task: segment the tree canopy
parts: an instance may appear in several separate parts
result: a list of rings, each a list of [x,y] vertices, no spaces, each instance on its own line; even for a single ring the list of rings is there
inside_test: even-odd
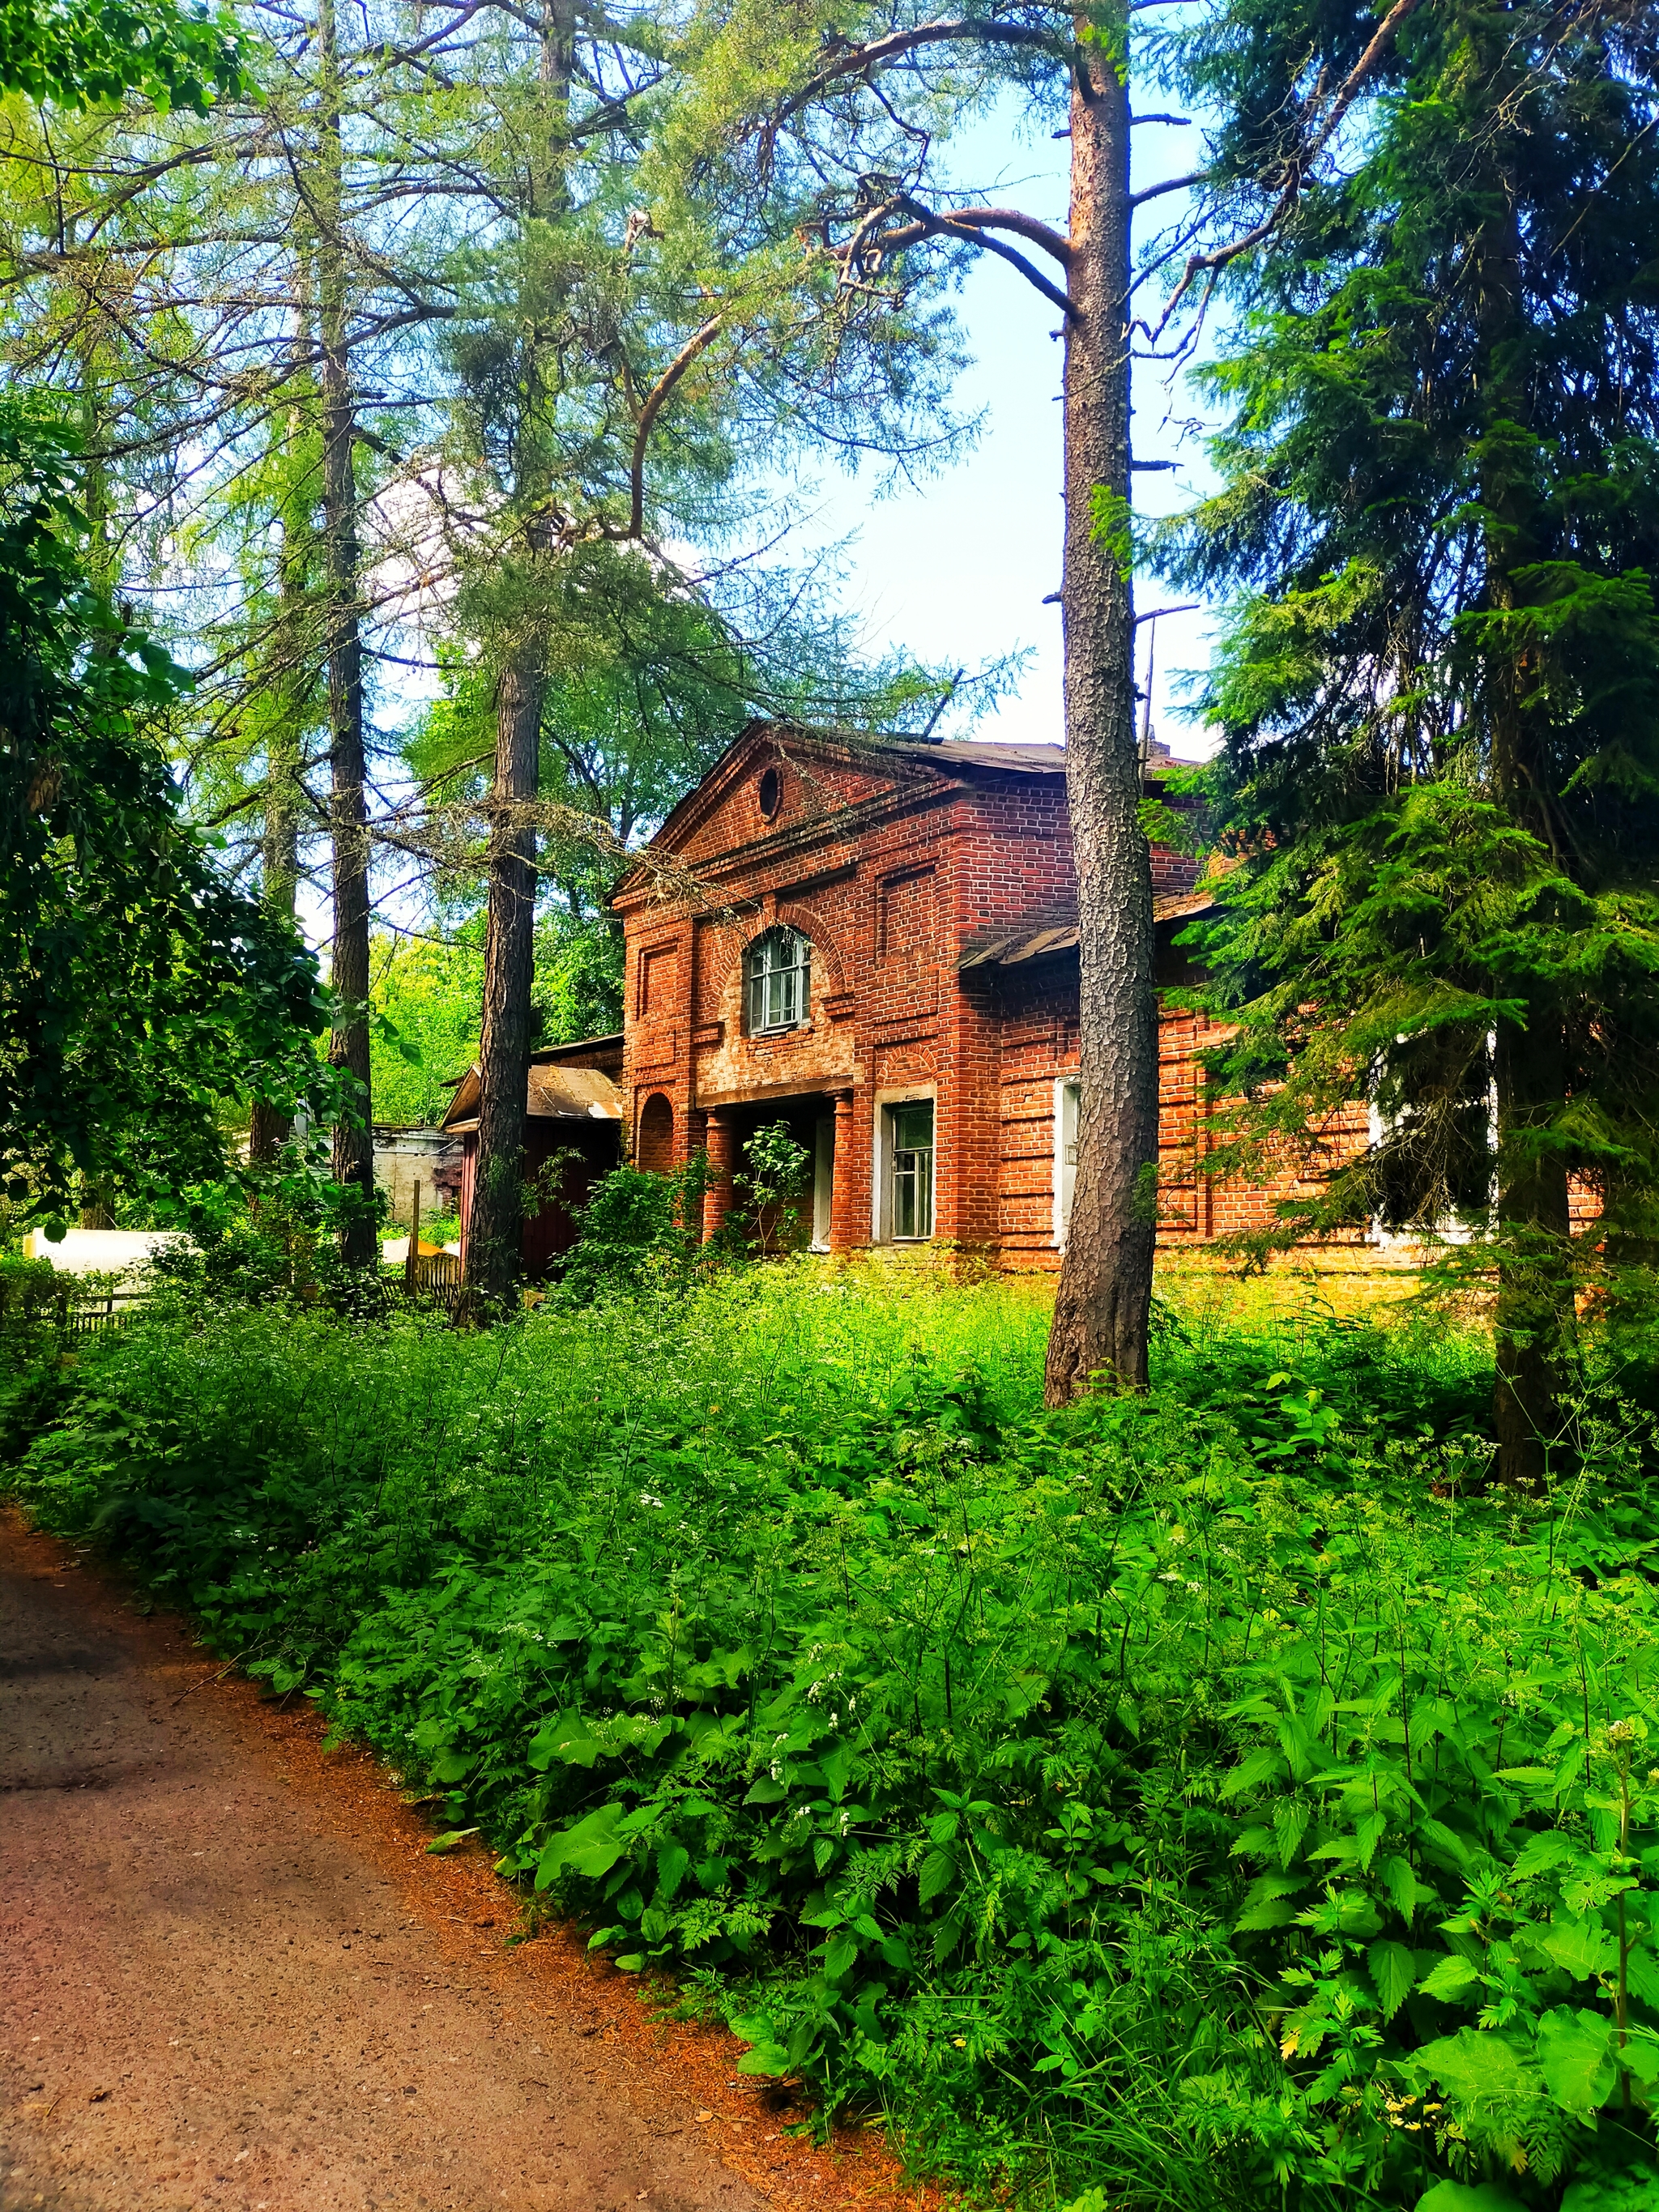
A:
[[[0,1130],[8,1197],[27,1212],[52,1215],[70,1205],[76,1176],[143,1188],[218,1172],[225,1161],[216,1110],[220,1096],[247,1087],[293,1090],[296,1048],[324,1018],[315,963],[296,938],[226,879],[200,835],[183,821],[161,732],[187,686],[185,672],[87,577],[84,519],[70,496],[77,459],[72,434],[25,403],[0,403]]]
[[[1204,939],[1236,1036],[1219,1073],[1259,1099],[1257,1128],[1290,1141],[1320,1173],[1318,1195],[1287,1213],[1283,1233],[1369,1217],[1423,1231],[1478,1229],[1465,1263],[1498,1266],[1499,1434],[1508,1474],[1534,1477],[1561,1434],[1560,1396],[1583,1267],[1638,1255],[1650,1237],[1659,1158],[1651,1104],[1659,1090],[1659,183],[1655,12],[1464,1],[1412,14],[1354,109],[1342,154],[1236,278],[1234,334],[1206,380],[1230,418],[1211,448],[1224,484],[1182,526],[1171,562],[1183,581],[1233,593],[1231,621],[1205,699],[1226,741],[1217,787],[1223,828],[1243,859]],[[1247,2],[1210,18],[1187,46],[1188,81],[1222,115],[1217,167],[1269,178],[1294,161],[1310,88],[1355,68],[1370,27],[1341,11]],[[1347,1159],[1323,1140],[1341,1102],[1364,1091],[1376,1109],[1372,1142]],[[1572,1192],[1601,1232],[1574,1241]]]

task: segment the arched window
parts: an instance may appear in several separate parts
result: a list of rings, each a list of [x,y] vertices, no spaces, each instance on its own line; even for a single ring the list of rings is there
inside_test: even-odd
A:
[[[793,928],[781,927],[769,931],[748,948],[745,957],[747,1027],[751,1036],[781,1032],[804,1025],[809,1015],[811,945],[807,939]]]

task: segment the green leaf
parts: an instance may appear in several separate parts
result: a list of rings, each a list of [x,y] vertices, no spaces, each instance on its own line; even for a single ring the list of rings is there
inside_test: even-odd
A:
[[[1550,1870],[1577,1856],[1577,1846],[1571,1838],[1559,1830],[1551,1830],[1531,1837],[1514,1863],[1512,1873],[1516,1879],[1526,1879]]]
[[[1267,1899],[1246,1908],[1234,1925],[1238,1933],[1260,1931],[1289,1925],[1297,1919],[1297,1907],[1292,1899]]]
[[[1273,1836],[1281,1868],[1287,1869],[1297,1855],[1311,1820],[1311,1808],[1305,1802],[1293,1802],[1279,1807],[1273,1814]]]
[[[1379,1808],[1359,1823],[1357,1831],[1360,1866],[1368,1872],[1375,1853],[1389,1826],[1389,1816],[1386,1811]]]
[[[1547,1927],[1529,1931],[1533,1939],[1555,1965],[1577,1979],[1593,1978],[1613,1962],[1614,1948],[1612,1938],[1598,1920],[1564,1920],[1553,1921]]]
[[[851,1970],[858,1958],[860,1946],[856,1936],[847,1933],[841,1933],[832,1937],[826,1945],[823,1956],[825,1978],[832,1984],[840,1980]]]
[[[591,1769],[600,1754],[600,1746],[593,1737],[588,1723],[579,1714],[563,1712],[543,1725],[532,1739],[527,1753],[528,1763],[538,1771],[545,1771],[555,1761]]]
[[[427,1853],[434,1855],[443,1855],[453,1850],[468,1839],[480,1832],[477,1826],[442,1832],[432,1839],[426,1847]]]
[[[1394,1855],[1381,1863],[1378,1871],[1385,1891],[1395,1909],[1409,1927],[1413,1922],[1417,1904],[1425,1896],[1432,1896],[1419,1881],[1408,1860],[1401,1855]]]
[[[1468,1859],[1468,1847],[1455,1832],[1438,1820],[1430,1819],[1422,1822],[1419,1832],[1424,1844],[1460,1869],[1467,1866]]]
[[[1220,1793],[1224,1799],[1245,1793],[1280,1778],[1287,1771],[1286,1763],[1276,1747],[1263,1746],[1250,1753],[1228,1775]]]
[[[1659,1960],[1647,1943],[1638,1943],[1631,1949],[1627,1963],[1627,1977],[1629,1987],[1641,2002],[1656,2010],[1659,2010]]]
[[[1437,2039],[1419,2048],[1402,2063],[1420,2080],[1437,2081],[1447,2094],[1459,2098],[1502,2100],[1536,2094],[1537,2079],[1513,2044],[1498,2033],[1464,2027],[1454,2036]]]
[[[1391,2020],[1411,1991],[1415,1974],[1415,1955],[1407,1947],[1389,1940],[1374,1942],[1367,1952],[1367,1960],[1384,2021]]]
[[[627,1841],[617,1832],[620,1816],[617,1807],[607,1804],[550,1840],[542,1851],[536,1876],[536,1887],[544,1887],[557,1872],[568,1870],[593,1878],[609,1872],[623,1855]]]
[[[842,1742],[820,1761],[824,1784],[832,1800],[838,1802],[842,1798],[856,1756],[854,1746]]]
[[[927,1904],[949,1888],[957,1877],[957,1863],[951,1852],[943,1849],[934,1849],[923,1862],[919,1875],[919,1896],[921,1903]]]
[[[1599,2108],[1613,2093],[1618,2073],[1613,2054],[1613,2023],[1607,2016],[1584,2009],[1558,2007],[1542,2015],[1537,2026],[1537,2057],[1551,2099],[1571,2112]]]
[[[1455,2002],[1480,1984],[1480,1977],[1476,1968],[1468,1959],[1458,1954],[1447,1954],[1443,1955],[1419,1984],[1421,1994],[1448,2002]]]
[[[784,2075],[793,2070],[787,2048],[774,2042],[769,2042],[756,2046],[737,2063],[738,2073],[769,2075]]]

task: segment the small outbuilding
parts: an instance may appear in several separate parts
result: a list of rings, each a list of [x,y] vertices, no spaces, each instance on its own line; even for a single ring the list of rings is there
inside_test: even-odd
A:
[[[537,1050],[531,1054],[526,1098],[526,1179],[527,1186],[522,1263],[526,1278],[538,1280],[577,1239],[580,1210],[598,1180],[618,1164],[621,1152],[623,1038],[620,1034]],[[462,1256],[465,1262],[477,1169],[480,1079],[476,1064],[462,1080],[440,1127],[461,1144],[459,1202]]]

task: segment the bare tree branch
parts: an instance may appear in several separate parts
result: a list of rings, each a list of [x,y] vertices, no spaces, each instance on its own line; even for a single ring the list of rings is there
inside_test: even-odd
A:
[[[1149,333],[1155,343],[1182,299],[1200,274],[1212,279],[1206,295],[1220,271],[1274,234],[1292,210],[1311,171],[1328,145],[1356,98],[1390,51],[1400,29],[1420,3],[1420,0],[1396,0],[1332,100],[1321,125],[1308,144],[1286,165],[1285,180],[1275,204],[1262,220],[1241,236],[1207,252],[1192,255],[1155,331]]]

